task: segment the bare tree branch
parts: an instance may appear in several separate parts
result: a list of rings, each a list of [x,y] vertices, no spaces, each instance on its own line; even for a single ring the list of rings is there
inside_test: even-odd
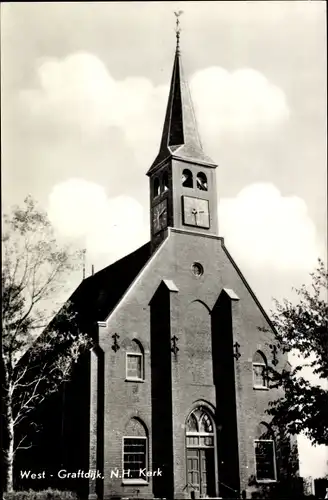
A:
[[[64,307],[42,335],[36,336],[41,327],[48,325],[53,313],[49,306],[49,299],[53,301],[59,291],[67,280],[67,273],[74,270],[77,253],[58,245],[54,237],[52,228],[45,213],[38,209],[33,199],[29,196],[25,201],[23,207],[14,207],[10,214],[4,216],[4,229],[2,237],[2,304],[3,326],[2,361],[4,376],[4,417],[8,439],[8,445],[5,451],[7,459],[7,490],[12,490],[14,455],[20,449],[27,449],[32,445],[26,441],[33,439],[33,425],[36,408],[48,397],[57,391],[63,381],[68,380],[79,354],[89,346],[90,339],[81,333],[75,321],[75,311],[70,309],[68,304]],[[20,426],[25,420],[29,423],[28,428],[31,435],[27,432],[19,433]]]

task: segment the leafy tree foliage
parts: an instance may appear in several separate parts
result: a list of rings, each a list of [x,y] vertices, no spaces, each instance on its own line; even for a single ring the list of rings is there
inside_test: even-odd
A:
[[[286,431],[293,435],[303,432],[314,444],[321,444],[328,445],[328,392],[327,388],[328,370],[328,303],[327,299],[328,283],[328,274],[323,261],[319,259],[316,270],[311,274],[312,282],[309,290],[304,284],[301,288],[295,290],[299,298],[298,302],[294,304],[287,300],[282,303],[276,302],[276,310],[273,314],[273,323],[276,329],[276,338],[278,346],[283,353],[296,353],[301,361],[289,370],[283,370],[280,374],[277,370],[271,369],[271,377],[273,386],[284,388],[285,396],[271,403],[268,413],[273,416],[273,423],[285,427]],[[304,366],[311,367],[313,373],[322,381],[321,385],[312,383],[302,376],[301,372]]]
[[[89,344],[89,338],[78,330],[74,314],[68,302],[47,328],[45,332],[41,333],[52,317],[56,298],[66,282],[68,274],[74,270],[79,260],[79,252],[73,252],[57,243],[53,230],[46,214],[38,208],[32,197],[26,197],[23,207],[13,207],[12,211],[3,217],[2,253],[2,364],[4,396],[3,413],[2,417],[4,424],[4,449],[6,460],[6,483],[8,492],[13,490],[13,466],[15,454],[18,449],[30,447],[32,434],[19,432],[20,425],[29,419],[29,425],[23,428],[33,430],[33,411],[44,399],[57,390],[62,382],[69,379],[73,366],[80,354]]]

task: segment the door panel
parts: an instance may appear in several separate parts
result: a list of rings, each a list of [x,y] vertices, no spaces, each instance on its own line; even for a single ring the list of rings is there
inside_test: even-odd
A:
[[[215,480],[214,457],[214,449],[187,449],[187,461],[188,481],[194,488],[194,489],[199,491],[201,497],[215,497]]]
[[[199,450],[188,449],[187,452],[188,477],[188,481],[196,490],[200,490],[200,477],[199,470],[200,472],[199,461]]]
[[[201,455],[201,492],[203,496],[214,497],[215,495],[215,479],[214,456],[214,449],[205,449],[200,451]]]

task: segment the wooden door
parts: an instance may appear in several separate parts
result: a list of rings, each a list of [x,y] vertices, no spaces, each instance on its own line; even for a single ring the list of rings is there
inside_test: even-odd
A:
[[[188,449],[187,451],[188,483],[197,491],[199,491],[201,498],[214,497],[215,495],[215,483],[214,460],[214,449],[200,449]]]
[[[199,454],[199,450],[197,449],[187,449],[187,462],[188,478],[188,482],[195,490],[200,491],[200,471]]]

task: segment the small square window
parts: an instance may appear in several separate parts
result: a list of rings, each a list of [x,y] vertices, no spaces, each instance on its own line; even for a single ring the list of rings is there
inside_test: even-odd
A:
[[[127,353],[126,360],[126,378],[128,379],[139,380],[143,380],[143,366],[142,360],[143,362],[143,358],[142,354],[132,353]]]
[[[256,479],[259,481],[276,481],[275,453],[273,440],[256,440],[255,443],[256,474]]]

